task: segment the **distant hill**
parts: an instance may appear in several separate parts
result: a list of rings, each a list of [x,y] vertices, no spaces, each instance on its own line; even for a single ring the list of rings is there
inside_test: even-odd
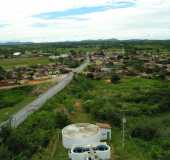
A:
[[[18,41],[14,42],[2,42],[1,40],[0,45],[23,45],[36,44],[34,45],[39,44],[48,44],[46,45],[51,44],[55,45],[72,44],[94,44],[109,43],[120,43],[118,42],[124,43],[122,42],[128,43],[126,42],[138,43],[142,42],[143,43],[160,43],[164,42],[162,43],[170,42],[170,40],[166,39],[168,40],[158,40],[142,39],[133,39],[121,40],[114,38],[110,38],[112,39],[99,39],[95,40],[91,39],[76,41],[66,41],[56,42],[58,41],[54,42],[36,42],[38,43],[32,42],[16,42]]]
[[[87,40],[75,41],[68,41],[54,42],[41,42],[37,43],[31,42],[0,42],[0,45],[18,45],[33,44],[49,44],[49,43],[53,44],[56,43],[56,44],[60,43],[58,44],[63,43],[84,43],[82,42],[86,43],[89,42],[87,43],[94,42],[100,42],[111,41],[109,42],[120,41],[117,39],[114,38],[110,39],[101,39],[93,40],[91,39]]]
[[[0,45],[16,45],[29,44],[33,44],[33,42],[0,42]]]

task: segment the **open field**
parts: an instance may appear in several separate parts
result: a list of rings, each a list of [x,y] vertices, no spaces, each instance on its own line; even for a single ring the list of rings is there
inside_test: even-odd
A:
[[[1,66],[6,69],[8,70],[13,68],[14,67],[25,66],[29,66],[39,64],[49,64],[50,62],[48,58],[49,57],[33,57],[29,58],[15,58],[5,59],[1,59],[0,63],[0,67]]]

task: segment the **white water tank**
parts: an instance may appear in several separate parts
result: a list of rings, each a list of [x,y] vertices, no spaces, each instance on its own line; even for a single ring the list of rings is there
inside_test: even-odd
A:
[[[95,143],[100,142],[100,128],[97,126],[93,124],[85,123],[79,123],[75,124],[72,124],[68,126],[65,127],[62,131],[62,136],[63,146],[68,149],[70,149],[74,146],[81,145],[87,145]]]
[[[88,159],[95,160],[93,159],[99,160],[97,159],[104,160],[110,160],[111,158],[111,150],[110,146],[109,146],[104,142],[105,143],[101,142],[102,143],[92,144],[94,145],[80,146],[76,146],[71,149],[69,153],[69,156],[70,160],[90,160]]]

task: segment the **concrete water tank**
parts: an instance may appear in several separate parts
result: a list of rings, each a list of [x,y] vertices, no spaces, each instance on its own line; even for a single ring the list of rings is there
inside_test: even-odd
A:
[[[111,158],[111,151],[110,146],[105,143],[106,142],[100,142],[102,143],[92,144],[94,145],[80,146],[76,146],[74,147],[70,150],[69,155],[70,160],[90,160],[88,159],[95,160],[93,159],[97,160],[99,159],[102,160],[110,160]]]
[[[62,131],[62,136],[63,146],[68,149],[70,149],[74,146],[81,145],[87,145],[95,143],[100,142],[100,128],[97,126],[93,124],[85,123],[79,123],[75,124],[72,124],[68,126],[65,127]]]

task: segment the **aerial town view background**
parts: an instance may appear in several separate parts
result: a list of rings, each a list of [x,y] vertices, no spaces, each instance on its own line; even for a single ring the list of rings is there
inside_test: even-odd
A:
[[[170,160],[170,29],[170,1],[166,0],[63,0],[8,0],[0,1],[0,119],[0,160]]]

